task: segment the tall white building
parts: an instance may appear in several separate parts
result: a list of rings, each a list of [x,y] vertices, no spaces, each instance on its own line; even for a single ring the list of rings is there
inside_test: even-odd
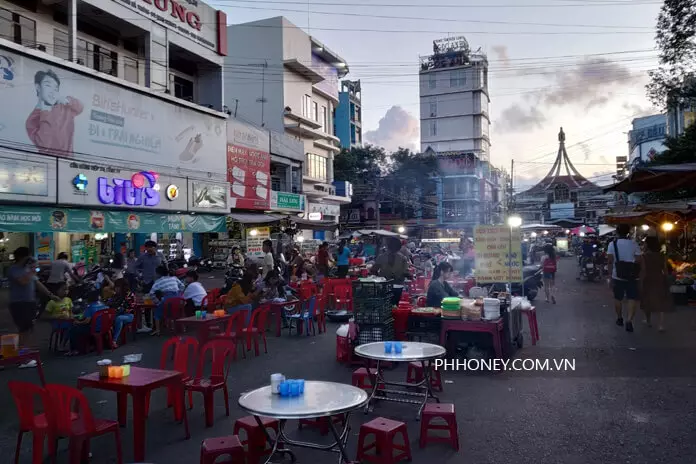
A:
[[[225,60],[225,100],[228,107],[237,118],[267,129],[287,134],[299,139],[304,147],[305,157],[301,165],[292,165],[292,170],[301,168],[303,193],[307,196],[307,216],[337,223],[340,215],[340,204],[350,202],[349,197],[337,196],[334,185],[333,158],[340,150],[340,140],[334,133],[334,114],[339,101],[339,80],[349,72],[345,60],[314,37],[309,35],[282,16],[258,21],[228,26],[228,55]],[[282,158],[271,152],[272,161],[282,163]]]
[[[437,153],[473,153],[482,161],[488,161],[490,149],[489,128],[488,61],[485,55],[470,51],[468,43],[464,37],[435,40],[432,55],[421,58],[420,71],[420,99],[421,151],[425,152],[429,149]]]

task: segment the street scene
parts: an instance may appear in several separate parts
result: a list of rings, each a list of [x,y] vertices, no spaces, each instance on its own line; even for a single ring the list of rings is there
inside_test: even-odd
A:
[[[0,463],[166,464],[373,463],[688,464],[695,463],[696,303],[696,0],[545,0],[504,2],[391,0],[368,2],[229,0],[0,0]]]

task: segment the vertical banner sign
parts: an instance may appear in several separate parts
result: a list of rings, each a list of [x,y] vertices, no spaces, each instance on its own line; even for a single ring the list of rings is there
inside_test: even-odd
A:
[[[230,184],[231,196],[231,207],[241,209],[266,210],[270,209],[270,194],[271,190],[270,179],[270,138],[268,132],[253,127],[235,120],[229,120],[227,128],[227,179]]]
[[[477,284],[504,283],[509,281],[516,282],[522,282],[522,267],[520,234],[518,230],[503,226],[479,225],[474,229],[475,251],[475,275]],[[510,242],[513,246],[510,252]]]
[[[256,228],[257,233],[254,237],[247,232],[247,237],[246,241],[247,249],[247,257],[252,259],[256,259],[263,258],[263,254],[262,247],[263,241],[270,238],[270,228],[266,227]]]

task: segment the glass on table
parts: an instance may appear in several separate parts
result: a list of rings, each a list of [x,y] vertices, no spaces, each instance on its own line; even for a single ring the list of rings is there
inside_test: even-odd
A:
[[[384,343],[384,347],[385,353],[391,353],[392,351],[392,346],[393,346],[392,342],[388,341],[385,341]]]

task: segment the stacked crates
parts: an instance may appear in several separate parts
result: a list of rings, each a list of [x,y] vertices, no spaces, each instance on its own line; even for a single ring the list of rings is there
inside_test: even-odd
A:
[[[357,345],[382,341],[393,340],[395,336],[394,329],[394,321],[392,315],[392,297],[393,285],[392,281],[379,282],[375,281],[362,281],[358,280],[353,282],[353,297],[354,319],[358,329]]]

